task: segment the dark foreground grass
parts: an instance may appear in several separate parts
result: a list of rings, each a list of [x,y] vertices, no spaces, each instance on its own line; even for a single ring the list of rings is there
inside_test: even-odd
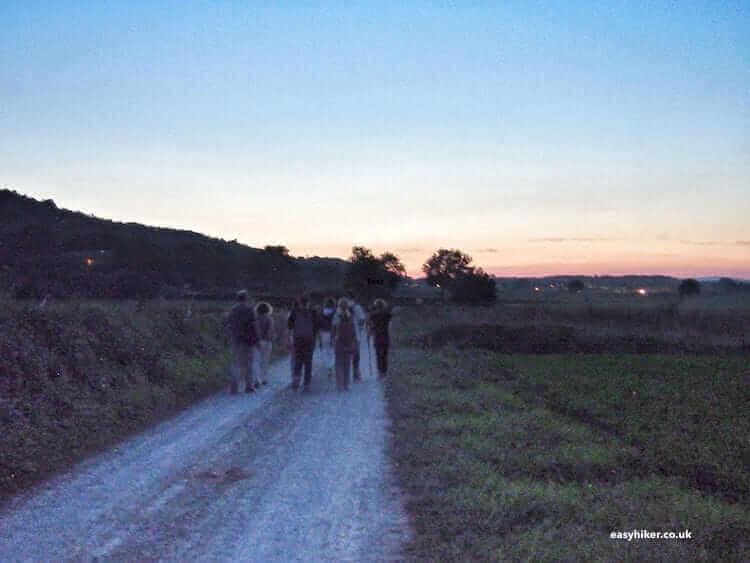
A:
[[[85,302],[73,301],[40,308],[38,304],[3,301],[0,311],[0,501],[38,481],[125,437],[220,389],[228,383],[229,354],[223,327],[223,315],[231,305],[226,303],[201,303],[189,309],[186,303]]]
[[[407,550],[413,560],[454,561],[483,560],[612,561],[741,561],[747,556],[750,516],[747,506],[748,461],[747,372],[743,358],[640,356],[510,356],[482,350],[446,348],[431,350],[401,347],[393,351],[393,368],[386,387],[394,434],[392,450],[399,475],[408,493],[408,507],[417,534]],[[692,540],[610,540],[610,532],[635,530],[692,532]]]

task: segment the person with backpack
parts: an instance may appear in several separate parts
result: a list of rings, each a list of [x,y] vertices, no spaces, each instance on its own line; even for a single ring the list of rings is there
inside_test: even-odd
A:
[[[272,315],[273,309],[269,303],[265,302],[260,302],[255,306],[256,324],[256,330],[259,340],[258,346],[259,354],[259,378],[263,386],[267,384],[268,373],[275,334]]]
[[[245,380],[245,393],[251,393],[255,391],[253,372],[253,350],[258,341],[255,324],[254,309],[247,304],[247,291],[242,290],[237,293],[236,299],[237,301],[229,313],[227,320],[227,325],[230,337],[232,353],[232,360],[231,369],[232,381],[230,385],[230,394],[238,393],[240,381]]]
[[[352,314],[354,319],[358,342],[362,343],[363,342],[369,341],[366,328],[367,316],[363,306],[356,301],[352,301]],[[353,355],[353,381],[361,381],[360,360],[360,347],[357,347]]]
[[[369,322],[370,333],[374,338],[374,343],[378,375],[381,378],[387,376],[389,343],[389,331],[392,314],[388,309],[387,303],[382,299],[379,298],[374,301],[370,315]]]
[[[311,306],[309,296],[303,296],[298,301],[297,307],[293,308],[289,316],[287,324],[291,334],[294,362],[291,389],[296,391],[300,386],[300,381],[304,367],[304,376],[303,391],[309,391],[311,383],[312,369],[312,361],[317,330],[317,316]]]
[[[354,352],[359,348],[359,343],[355,326],[355,320],[352,314],[351,305],[349,301],[345,298],[341,298],[338,304],[338,308],[333,325],[332,333],[334,342],[336,375],[336,382],[337,390],[342,391],[349,390],[350,376]]]
[[[332,377],[334,369],[334,354],[332,344],[331,334],[333,317],[336,311],[336,303],[334,299],[329,297],[325,301],[322,309],[319,314],[318,323],[318,335],[319,349],[324,359],[324,363],[328,370],[328,377]]]

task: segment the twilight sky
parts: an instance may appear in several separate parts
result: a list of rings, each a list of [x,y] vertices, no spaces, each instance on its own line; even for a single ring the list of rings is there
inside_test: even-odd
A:
[[[0,7],[0,186],[105,218],[187,229],[256,246],[285,243],[294,255],[348,256],[352,244],[397,252],[413,275],[437,247],[457,247],[471,254],[477,264],[498,275],[663,273],[680,276],[725,275],[750,278],[750,5],[747,1],[620,2],[528,1],[332,2],[3,0]]]

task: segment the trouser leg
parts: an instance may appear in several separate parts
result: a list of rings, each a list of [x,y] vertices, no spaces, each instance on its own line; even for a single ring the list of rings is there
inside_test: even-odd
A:
[[[295,388],[299,387],[302,374],[303,365],[305,360],[305,352],[304,347],[301,343],[295,342],[294,349],[294,360],[293,377],[292,386]]]
[[[241,381],[248,382],[248,368],[250,353],[250,349],[248,345],[240,342],[233,342],[232,347],[232,381],[230,391],[233,393],[237,392]]]
[[[351,365],[351,353],[347,353],[342,351],[336,353],[335,361],[336,373],[336,381],[337,389],[342,390],[347,389],[349,385],[349,372]]]
[[[272,342],[269,340],[265,340],[261,342],[261,371],[260,376],[263,383],[267,383],[268,373],[270,365],[270,361],[272,350]]]
[[[239,354],[239,350],[237,346],[233,344],[232,347],[232,358],[230,370],[231,379],[230,388],[230,393],[234,394],[238,392],[238,383],[240,379],[241,375],[241,362]]]
[[[360,347],[358,346],[355,350],[352,355],[352,371],[353,379],[358,381],[361,377],[360,368]]]
[[[255,385],[257,376],[257,370],[254,365],[255,350],[255,346],[247,346],[247,358],[245,363],[246,367],[245,378],[245,388],[246,392],[250,392],[255,389]]]
[[[304,386],[307,387],[311,384],[312,369],[313,351],[314,346],[311,345],[306,351],[304,358]]]
[[[388,340],[376,340],[375,344],[377,363],[377,367],[379,374],[384,375],[387,373],[387,360],[389,344]]]

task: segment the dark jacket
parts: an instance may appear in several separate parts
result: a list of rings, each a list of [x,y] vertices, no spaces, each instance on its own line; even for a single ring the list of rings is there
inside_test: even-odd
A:
[[[351,314],[346,316],[340,316],[334,326],[335,354],[345,353],[354,353],[359,347],[355,325],[355,320]]]
[[[295,341],[310,343],[314,342],[318,331],[318,317],[316,313],[313,309],[293,309],[289,316],[287,324],[288,328],[292,333]]]
[[[252,346],[258,342],[258,337],[255,325],[255,317],[253,309],[245,303],[237,303],[231,310],[229,314],[227,323],[231,338],[237,343],[244,343]]]
[[[392,318],[392,314],[388,311],[377,311],[370,313],[369,319],[371,332],[374,336],[376,342],[387,342],[389,339],[389,324]]]

